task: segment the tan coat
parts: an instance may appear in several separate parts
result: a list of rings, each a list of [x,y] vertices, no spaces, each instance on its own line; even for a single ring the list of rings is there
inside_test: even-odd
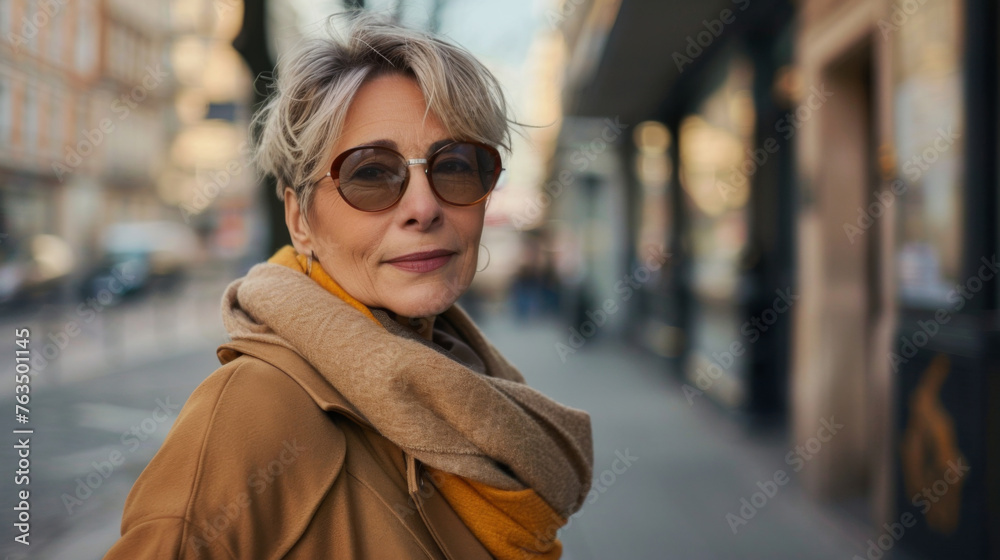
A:
[[[409,559],[465,559],[492,558],[435,490],[419,462],[374,430],[334,388],[315,386],[316,372],[300,356],[287,349],[262,343],[238,341],[220,347],[220,357],[229,350],[242,354],[215,372],[190,396],[161,450],[145,470],[129,496],[122,527],[123,537],[105,557],[111,560],[166,559]]]
[[[222,312],[233,341],[219,347],[220,366],[190,396],[160,450],[135,483],[126,503],[120,540],[105,557],[111,560],[164,559],[487,559],[492,558],[437,490],[422,464],[508,489],[532,487],[566,518],[580,508],[589,489],[592,463],[589,415],[559,404],[525,385],[519,372],[494,349],[457,304],[441,315],[481,358],[485,371],[479,373],[418,342],[388,332],[305,277],[277,264],[257,265],[247,276],[229,285]]]

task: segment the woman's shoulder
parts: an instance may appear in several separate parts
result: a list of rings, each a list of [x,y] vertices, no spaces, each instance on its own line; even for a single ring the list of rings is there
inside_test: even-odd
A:
[[[346,445],[343,432],[298,383],[273,365],[245,354],[223,365],[206,378],[186,401],[162,446],[136,482],[127,500],[122,527],[124,540],[131,529],[144,535],[150,522],[169,520],[171,528],[181,522],[182,546],[192,547],[186,552],[197,553],[201,547],[246,550],[246,535],[256,535],[257,543],[268,542],[278,546],[294,532],[288,524],[306,526],[308,519],[299,519],[309,508],[307,504],[288,502],[295,497],[323,496],[338,476],[343,465]],[[281,533],[266,534],[279,525],[285,527]]]
[[[163,446],[174,443],[169,440],[171,435],[198,439],[204,450],[203,457],[234,460],[242,456],[252,457],[264,451],[261,447],[270,444],[281,446],[288,437],[320,437],[325,441],[338,431],[337,427],[303,387],[278,367],[249,355],[242,355],[220,367],[207,377],[193,392],[180,411],[176,424]],[[311,435],[318,430],[323,434]]]
[[[279,368],[249,355],[243,355],[213,371],[192,394],[182,408],[161,449],[161,453],[181,455],[198,459],[192,468],[210,473],[222,470],[232,473],[247,469],[262,461],[266,465],[287,448],[321,443],[324,450],[336,449],[342,438],[341,430],[329,415],[318,406],[305,389]]]
[[[318,408],[313,399],[296,381],[280,368],[266,361],[247,354],[243,354],[222,365],[213,372],[196,388],[182,410],[190,409],[192,413],[209,414],[216,423],[235,417],[250,422],[266,413],[291,412],[295,409],[309,409]],[[269,422],[281,421],[287,414],[271,418]]]

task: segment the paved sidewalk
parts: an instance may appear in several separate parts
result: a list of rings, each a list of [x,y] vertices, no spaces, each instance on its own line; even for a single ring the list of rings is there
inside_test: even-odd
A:
[[[560,533],[567,560],[639,559],[720,560],[852,560],[856,554],[865,559],[868,538],[878,538],[878,533],[805,497],[784,457],[795,447],[780,435],[751,436],[707,400],[687,401],[674,377],[653,358],[618,341],[592,340],[563,364],[554,348],[557,341],[565,341],[566,327],[552,320],[521,324],[502,316],[481,324],[491,341],[523,372],[529,384],[564,404],[587,410],[592,416],[595,452],[595,491],[582,509]],[[740,516],[741,500],[759,491],[758,483],[772,479],[778,469],[786,471],[790,479],[744,524],[736,523],[735,535],[727,518],[728,513]],[[906,558],[886,553],[882,560]]]

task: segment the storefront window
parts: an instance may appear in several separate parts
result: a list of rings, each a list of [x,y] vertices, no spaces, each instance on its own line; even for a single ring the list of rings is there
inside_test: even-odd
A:
[[[637,151],[635,158],[635,172],[641,191],[641,196],[636,198],[639,205],[636,212],[639,220],[635,251],[637,255],[645,254],[652,248],[658,248],[666,251],[670,243],[668,218],[670,211],[668,196],[668,187],[672,166],[668,151],[672,141],[671,133],[663,123],[648,120],[636,126],[633,136]]]
[[[753,82],[753,66],[744,56],[734,56],[725,68],[720,84],[698,105],[694,113],[682,121],[679,133],[680,179],[685,195],[685,212],[688,217],[687,246],[691,256],[690,284],[693,296],[690,330],[691,352],[686,368],[686,377],[702,387],[705,375],[709,375],[710,386],[704,389],[731,406],[740,406],[744,398],[745,357],[719,360],[719,356],[727,355],[733,343],[746,343],[740,331],[741,312],[739,307],[741,260],[748,238],[749,221],[747,205],[754,176],[760,165],[752,156],[754,130],[756,118],[751,90]],[[725,373],[721,376],[708,374],[717,369]]]
[[[898,180],[903,181],[898,197],[899,205],[898,264],[901,299],[908,304],[931,307],[941,305],[960,276],[962,245],[964,123],[962,49],[963,2],[959,0],[926,0],[905,21],[882,32],[894,34],[894,129]]]

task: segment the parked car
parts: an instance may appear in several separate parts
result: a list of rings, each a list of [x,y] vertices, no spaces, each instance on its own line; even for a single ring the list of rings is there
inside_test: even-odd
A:
[[[126,299],[136,298],[148,294],[178,290],[183,284],[187,272],[200,250],[196,235],[186,226],[176,222],[162,221],[115,223],[104,232],[101,247],[102,253],[97,265],[87,274],[81,285],[81,298],[96,297],[105,305],[112,305]]]

